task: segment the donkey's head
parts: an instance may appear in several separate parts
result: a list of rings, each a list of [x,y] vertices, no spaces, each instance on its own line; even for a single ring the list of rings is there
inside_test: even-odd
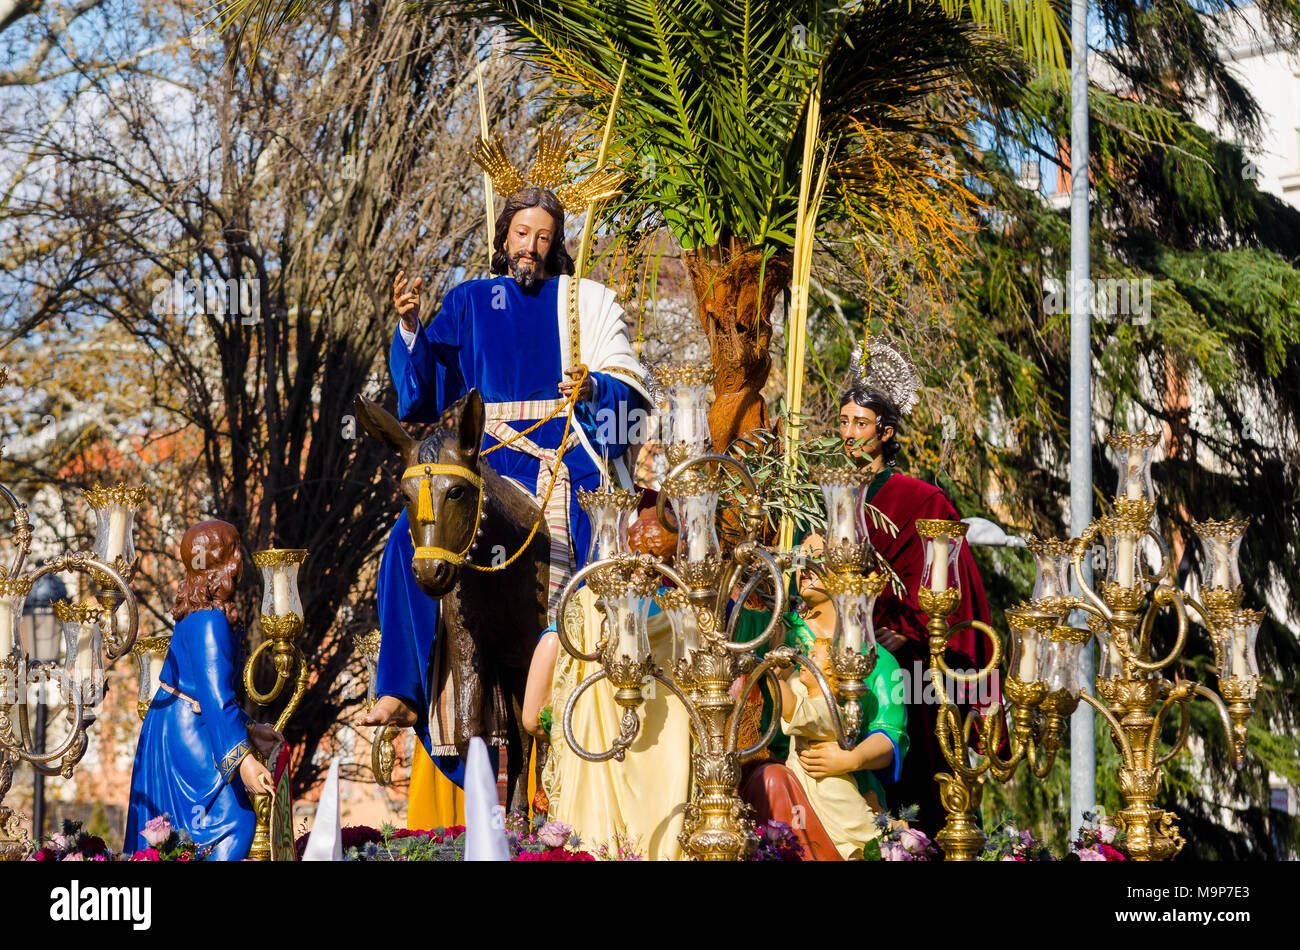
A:
[[[432,598],[441,598],[456,584],[460,564],[467,560],[479,529],[482,512],[483,484],[479,469],[479,455],[485,420],[484,404],[478,390],[472,390],[445,412],[437,429],[421,442],[410,437],[398,421],[378,405],[358,395],[355,402],[355,412],[367,432],[399,451],[403,466],[402,486],[415,554],[411,568],[418,586]]]

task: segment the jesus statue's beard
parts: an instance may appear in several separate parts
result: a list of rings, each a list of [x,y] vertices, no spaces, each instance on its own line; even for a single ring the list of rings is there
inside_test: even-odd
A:
[[[540,264],[531,260],[523,261],[522,254],[518,254],[510,260],[511,274],[525,293],[532,293],[544,283],[545,279],[541,271]]]

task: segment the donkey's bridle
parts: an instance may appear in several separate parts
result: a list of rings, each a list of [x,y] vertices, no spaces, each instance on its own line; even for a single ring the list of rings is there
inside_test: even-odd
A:
[[[464,562],[475,541],[481,518],[484,492],[482,477],[476,472],[462,465],[434,463],[425,463],[408,467],[403,473],[402,479],[421,478],[417,501],[416,521],[421,524],[432,524],[434,520],[431,483],[432,476],[439,474],[460,476],[477,488],[479,495],[474,523],[465,548],[458,553],[437,546],[420,546],[415,542],[414,525],[410,526],[415,559],[435,559],[458,565]]]

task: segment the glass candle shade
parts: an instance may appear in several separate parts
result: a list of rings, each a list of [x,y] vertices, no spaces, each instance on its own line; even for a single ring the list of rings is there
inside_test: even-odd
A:
[[[1192,526],[1200,541],[1205,560],[1202,576],[1202,587],[1206,589],[1233,590],[1241,584],[1239,561],[1240,547],[1249,522],[1243,518],[1220,522],[1216,521],[1193,522]]]
[[[587,563],[631,553],[628,541],[628,527],[629,517],[636,509],[638,497],[634,492],[603,488],[597,491],[580,490],[576,493],[578,502],[591,519],[592,534],[588,552]]]
[[[74,604],[61,600],[54,603],[55,613],[63,628],[65,647],[65,670],[72,687],[80,696],[84,709],[94,709],[102,699],[104,684],[101,629],[99,621],[102,608],[97,603]]]
[[[820,466],[812,472],[812,479],[818,483],[825,500],[827,515],[826,544],[856,544],[861,542],[861,532],[858,522],[858,512],[860,491],[863,475],[855,468],[848,466]]]
[[[26,598],[31,588],[31,581],[21,577],[0,576],[0,660],[17,650],[34,656],[36,645],[23,643],[23,628],[22,623]]]
[[[1036,571],[1030,602],[1051,606],[1070,596],[1071,541],[1054,539],[1041,539],[1031,536],[1027,542],[1028,549],[1034,558]]]
[[[616,591],[601,587],[598,596],[598,605],[602,608],[610,637],[615,645],[614,652],[615,657],[625,657],[638,661],[645,659],[650,653],[648,629],[648,615],[652,600],[650,593],[644,586],[633,582]]]
[[[1215,613],[1214,618],[1215,626],[1214,637],[1216,658],[1220,679],[1230,678],[1258,683],[1259,672],[1256,654],[1256,646],[1259,627],[1266,614],[1263,610],[1238,610]]]
[[[672,655],[673,663],[683,659],[688,659],[693,652],[699,648],[701,639],[697,616],[685,593],[679,589],[670,589],[658,593],[654,599],[669,620],[673,636],[673,648]]]
[[[1147,524],[1128,519],[1113,516],[1099,519],[1097,523],[1106,545],[1107,561],[1106,580],[1124,589],[1133,589],[1143,582],[1142,560],[1140,542],[1147,532]]]
[[[960,591],[958,560],[961,547],[968,527],[964,522],[933,519],[919,519],[915,522],[917,532],[924,540],[925,564],[920,584],[938,594],[950,589]]]
[[[137,637],[132,650],[138,669],[138,691],[137,696],[139,715],[143,718],[151,701],[157,690],[165,657],[170,645],[170,635],[158,637]]]
[[[825,585],[836,613],[836,626],[832,647],[836,650],[847,650],[854,653],[874,653],[876,646],[873,621],[874,604],[885,580],[879,573],[867,576],[854,572],[832,572],[827,575]]]
[[[280,549],[272,548],[254,552],[253,557],[254,564],[261,570],[263,577],[263,595],[261,609],[263,615],[277,618],[292,615],[301,620],[303,616],[303,608],[298,589],[298,571],[308,552],[304,549]]]
[[[1077,700],[1083,685],[1080,675],[1080,660],[1091,636],[1088,630],[1058,625],[1051,631],[1045,644],[1046,653],[1040,666],[1040,676],[1045,682],[1049,693],[1065,691]]]
[[[1156,497],[1151,471],[1151,467],[1161,437],[1159,432],[1142,432],[1136,433],[1116,432],[1107,436],[1107,441],[1116,454],[1116,461],[1119,474],[1116,495],[1116,499],[1143,500],[1155,503]]]
[[[678,538],[677,555],[678,563],[697,563],[721,556],[721,547],[717,533],[715,517],[720,491],[719,479],[693,469],[664,482],[664,491],[668,493],[678,523]]]
[[[666,449],[670,466],[678,464],[686,459],[711,450],[711,439],[708,422],[707,389],[713,377],[713,370],[708,361],[681,361],[669,363],[656,369],[655,375],[664,387],[668,398]]]
[[[1104,619],[1090,614],[1087,618],[1088,627],[1096,638],[1099,646],[1098,657],[1099,657],[1096,675],[1099,680],[1116,681],[1124,679],[1123,659],[1115,640],[1116,635],[1110,626]]]
[[[97,487],[82,492],[95,514],[96,526],[93,550],[97,559],[111,566],[123,565],[128,566],[134,562],[136,554],[133,542],[133,521],[135,512],[145,503],[145,490],[141,488],[128,488],[124,483],[112,488]]]
[[[1011,648],[1008,670],[1009,675],[1024,683],[1032,683],[1042,680],[1049,638],[1059,622],[1059,615],[1028,605],[1020,605],[1006,610],[1005,614],[1011,635]]]

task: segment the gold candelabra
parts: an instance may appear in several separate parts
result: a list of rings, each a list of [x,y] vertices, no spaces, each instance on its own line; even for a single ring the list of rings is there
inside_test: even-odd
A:
[[[129,583],[137,564],[132,538],[133,513],[144,503],[144,489],[98,488],[83,492],[97,517],[93,551],[62,552],[35,570],[23,573],[30,552],[33,532],[29,513],[8,488],[0,484],[0,494],[12,509],[14,558],[8,567],[0,566],[0,860],[19,860],[30,850],[21,819],[2,801],[10,789],[15,765],[25,761],[42,775],[70,778],[88,748],[87,730],[96,720],[95,712],[104,694],[104,660],[111,662],[134,648],[139,624],[139,606]],[[35,643],[28,642],[23,622],[25,602],[35,583],[45,575],[69,572],[88,574],[100,590],[99,599],[74,605],[62,602],[53,606],[64,628],[65,661],[34,659]],[[66,716],[68,734],[52,749],[40,749],[31,731],[29,711],[33,701],[42,702],[51,683],[58,686]],[[0,366],[0,387],[7,381],[7,369]]]
[[[298,570],[307,556],[307,550],[270,548],[254,552],[252,561],[263,573],[263,598],[261,606],[261,626],[265,639],[249,657],[244,666],[244,685],[249,698],[258,705],[266,706],[276,701],[291,682],[293,690],[276,721],[275,728],[280,733],[297,708],[309,684],[310,672],[306,658],[295,641],[304,628],[304,612],[298,589]],[[255,833],[249,856],[252,860],[271,860],[272,854],[270,835],[272,796],[263,792],[251,795],[256,821]],[[259,692],[253,680],[258,658],[267,650],[271,650],[271,658],[276,674],[275,682],[266,693]],[[258,758],[267,764],[260,753],[255,751]]]
[[[400,733],[400,727],[394,723],[387,723],[376,730],[372,742],[371,764],[376,783],[385,787],[391,783],[392,773],[396,760],[395,740]],[[376,693],[378,660],[381,642],[381,632],[376,629],[363,634],[354,635],[354,641],[368,673],[367,693],[364,702],[367,712],[372,709],[377,699]]]
[[[781,716],[780,688],[772,689],[775,708],[770,726],[753,746],[739,747],[744,697],[766,677],[777,688],[776,675],[798,661],[813,671],[830,711],[839,745],[853,749],[861,722],[860,699],[876,659],[871,607],[885,580],[866,571],[875,561],[857,520],[853,493],[862,476],[853,469],[827,469],[817,473],[830,511],[826,566],[812,566],[823,577],[837,616],[829,680],[814,661],[784,644],[769,650],[761,660],[754,652],[767,646],[781,625],[786,599],[784,569],[793,561],[760,543],[767,513],[753,476],[740,461],[710,452],[704,393],[710,378],[707,364],[684,363],[658,371],[670,399],[668,453],[672,468],[664,482],[656,513],[667,530],[664,504],[672,500],[678,540],[675,568],[649,555],[631,553],[627,543],[626,519],[636,508],[636,497],[625,491],[579,492],[579,502],[593,519],[593,541],[587,564],[571,578],[559,601],[557,630],[563,648],[576,659],[599,664],[571,693],[563,712],[564,737],[576,755],[588,761],[623,760],[641,728],[638,714],[645,682],[656,680],[685,706],[694,740],[694,787],[679,840],[687,856],[699,860],[741,860],[757,845],[748,808],[737,794],[742,759],[761,750],[774,738]],[[601,679],[610,679],[622,715],[618,734],[605,751],[589,752],[575,738],[572,720],[577,702]],[[745,539],[723,554],[715,522],[725,468],[739,476]],[[603,634],[590,654],[578,649],[568,629],[568,605],[585,582],[602,616]],[[772,618],[760,636],[740,643],[733,640],[742,605],[766,578],[771,580],[774,603]],[[673,629],[673,655],[670,669],[660,668],[650,651],[646,620],[652,599],[667,613]],[[736,590],[735,607],[728,618],[727,606]],[[744,678],[738,693],[730,689],[740,676]],[[661,578],[675,586],[660,592]]]
[[[1175,586],[1168,548],[1152,524],[1157,501],[1150,471],[1159,433],[1120,433],[1107,438],[1119,458],[1119,483],[1110,514],[1095,520],[1079,538],[1068,541],[1031,539],[1029,547],[1037,566],[1031,601],[1006,611],[1012,646],[1004,688],[1012,719],[1009,756],[1001,759],[1001,717],[969,715],[964,725],[943,689],[943,653],[951,635],[967,625],[981,629],[994,643],[994,659],[966,679],[984,682],[998,666],[1001,643],[990,627],[979,622],[949,626],[946,620],[960,602],[961,590],[946,583],[947,572],[935,565],[954,557],[965,528],[958,522],[918,522],[918,531],[926,540],[926,569],[918,604],[928,613],[933,681],[942,703],[936,732],[951,773],[937,775],[949,819],[936,839],[947,859],[970,860],[982,850],[985,838],[973,819],[985,780],[1009,781],[1020,761],[1028,760],[1035,775],[1042,779],[1053,766],[1067,719],[1081,700],[1094,707],[1106,722],[1123,760],[1118,774],[1125,805],[1118,815],[1131,859],[1164,861],[1185,845],[1170,812],[1154,807],[1166,764],[1187,745],[1190,723],[1189,703],[1197,695],[1213,703],[1231,747],[1234,767],[1242,767],[1259,678],[1254,645],[1263,611],[1241,610],[1243,593],[1237,560],[1246,521],[1208,522],[1193,525],[1207,556],[1201,601]],[[1221,696],[1200,682],[1166,679],[1160,674],[1180,660],[1187,641],[1189,610],[1205,625],[1214,646]],[[1177,629],[1174,642],[1164,657],[1153,657],[1152,633],[1159,611],[1173,609]],[[1085,691],[1079,669],[1082,653],[1095,638],[1100,652],[1095,684],[1099,699]],[[1099,590],[1086,577],[1083,559],[1104,550],[1106,571]],[[1164,724],[1177,708],[1181,722],[1169,749],[1159,750]],[[1064,625],[1066,616],[1077,609],[1086,615],[1087,629]],[[1159,569],[1150,572],[1144,546],[1159,553]],[[970,750],[971,734],[979,735],[978,753]],[[1071,577],[1082,596],[1071,594]]]

